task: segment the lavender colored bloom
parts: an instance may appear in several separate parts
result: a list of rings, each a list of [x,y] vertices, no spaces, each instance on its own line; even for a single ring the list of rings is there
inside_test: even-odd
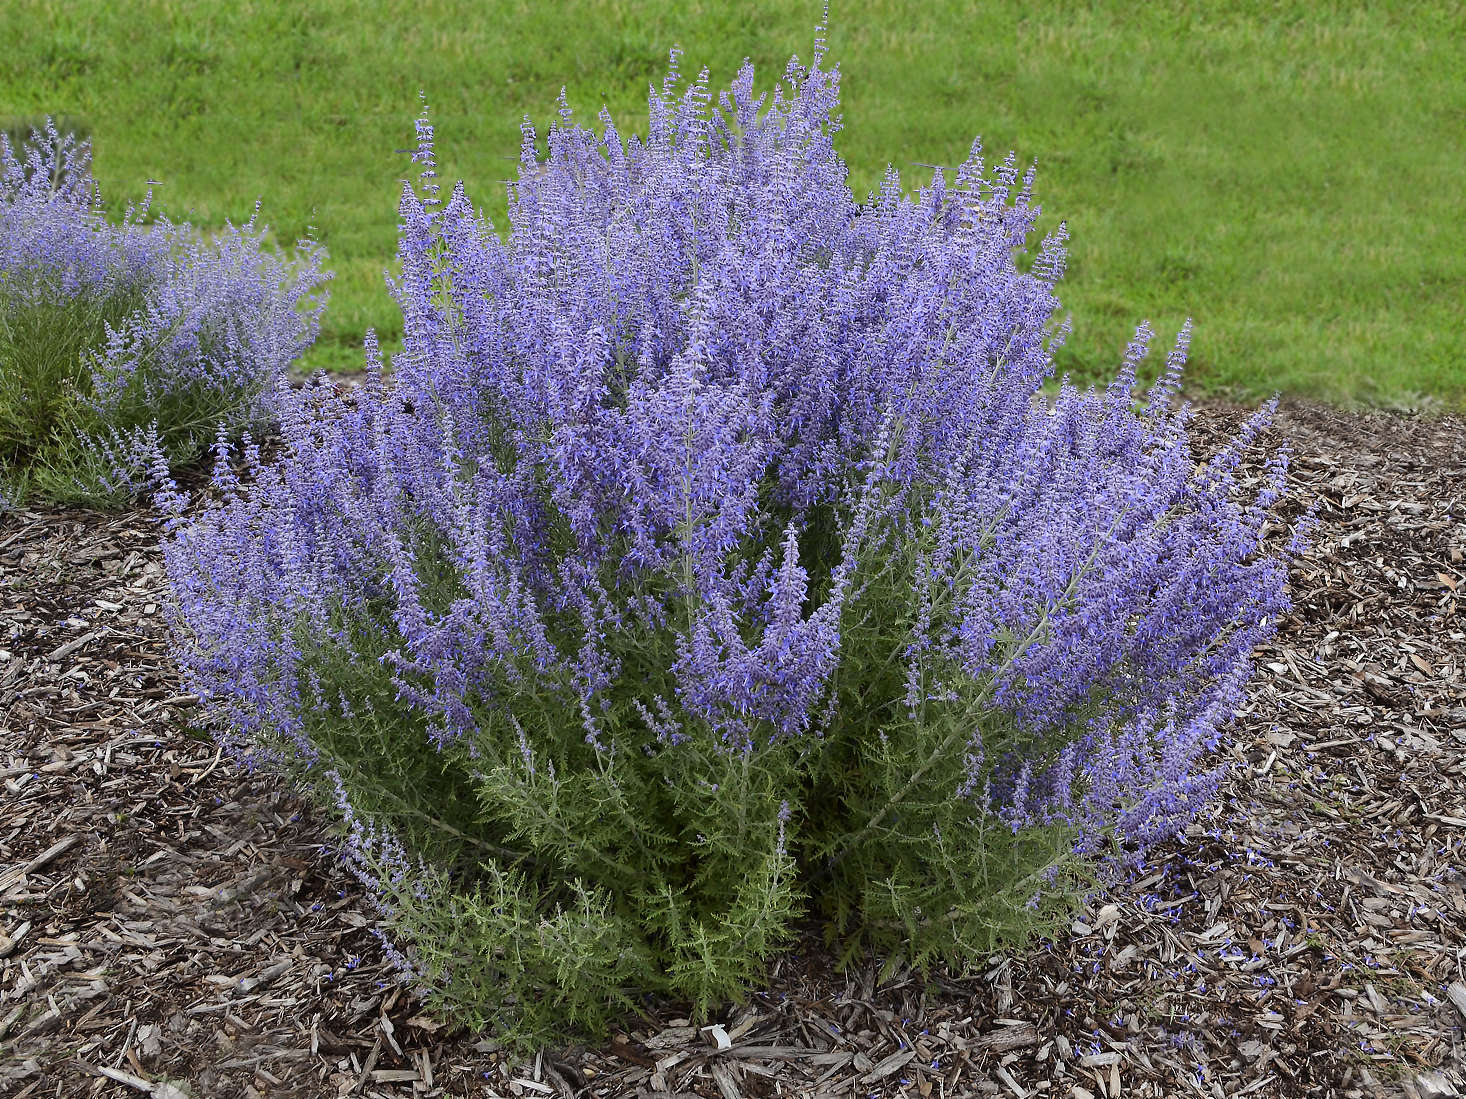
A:
[[[959,869],[979,895],[992,851],[1035,861],[1005,887],[1021,919],[1043,917],[1042,897],[1072,881],[1031,839],[1057,836],[1062,855],[1126,861],[1195,818],[1219,779],[1208,755],[1240,704],[1253,650],[1286,609],[1286,561],[1263,540],[1286,466],[1275,456],[1260,497],[1244,494],[1237,465],[1266,422],[1266,409],[1225,452],[1198,466],[1175,395],[1189,329],[1145,402],[1135,402],[1136,373],[1152,337],[1143,325],[1106,391],[1042,393],[1064,326],[1055,323],[1064,233],[1050,235],[1027,275],[1014,262],[1033,232],[1032,174],[980,152],[908,197],[894,173],[858,208],[833,145],[839,90],[821,47],[770,96],[754,97],[751,66],[714,98],[704,73],[678,91],[677,67],[650,97],[649,133],[624,140],[605,113],[594,131],[562,111],[540,162],[529,129],[502,239],[457,188],[440,192],[427,117],[417,123],[422,186],[405,186],[399,208],[404,346],[388,379],[371,340],[368,379],[351,400],[316,387],[282,403],[282,455],[240,483],[221,461],[217,497],[176,528],[165,550],[176,597],[176,647],[192,688],[216,706],[222,740],[245,758],[297,761],[310,774],[349,754],[365,718],[332,725],[316,694],[391,725],[379,748],[426,781],[456,774],[497,854],[467,853],[486,891],[503,898],[506,850],[538,865],[541,911],[558,913],[570,887],[585,911],[613,913],[598,948],[621,960],[659,949],[676,992],[711,996],[714,949],[698,913],[720,911],[754,959],[774,941],[768,912],[791,910],[794,866],[892,925],[929,926]],[[353,821],[369,810],[416,836],[444,802],[404,812],[340,768],[330,794]],[[463,958],[435,963],[444,988],[473,969]],[[959,942],[979,948],[982,895]],[[779,903],[754,904],[753,879]],[[398,845],[392,866],[423,856]]]
[[[147,204],[129,210],[119,225],[107,222],[90,169],[90,148],[48,125],[19,150],[0,134],[0,454],[10,465],[58,468],[63,496],[68,467],[99,496],[141,488],[154,449],[176,464],[206,452],[220,432],[227,436],[272,423],[287,368],[313,341],[325,298],[311,298],[323,280],[320,249],[304,241],[293,260],[269,251],[257,216],[209,236],[163,219],[147,222]]]
[[[239,394],[248,398],[243,424],[267,422],[287,368],[310,346],[324,301],[316,301],[311,312],[303,314],[299,308],[309,287],[320,281],[320,251],[306,247],[310,272],[298,272],[291,261],[263,249],[264,228],[258,224],[258,210],[244,226],[229,225],[210,239],[176,232],[170,250],[153,263],[152,276],[157,284],[144,306],[111,332],[92,372],[93,399],[105,417],[131,389],[147,405],[163,404],[172,394],[194,387]]]
[[[143,222],[148,206],[130,209],[121,225],[111,225],[105,219],[99,195],[90,175],[90,145],[60,133],[50,121],[28,144],[16,149],[5,134],[0,134],[0,284],[6,296],[29,301],[43,296],[69,298],[87,294],[104,295],[154,283],[153,268],[168,251],[170,227],[165,223],[149,227]]]

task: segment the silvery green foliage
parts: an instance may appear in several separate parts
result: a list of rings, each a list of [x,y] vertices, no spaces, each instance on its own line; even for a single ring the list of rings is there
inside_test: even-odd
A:
[[[148,223],[145,208],[129,210],[119,225],[108,221],[90,171],[90,148],[49,126],[18,149],[0,134],[0,456],[22,480],[32,476],[51,495],[106,498],[140,489],[149,455],[159,445],[172,462],[187,462],[208,449],[218,437],[270,424],[288,366],[313,342],[325,298],[311,296],[324,281],[321,250],[305,242],[291,259],[270,251],[256,217],[208,236],[162,218]]]
[[[701,1011],[744,990],[806,912],[848,953],[867,943],[926,964],[963,961],[1062,918],[1077,890],[1176,832],[1202,808],[1219,776],[1205,758],[1240,703],[1251,652],[1285,609],[1286,561],[1263,547],[1264,522],[1281,489],[1284,459],[1274,455],[1261,496],[1243,494],[1235,471],[1265,412],[1224,452],[1198,465],[1175,393],[1186,335],[1142,408],[1131,397],[1148,330],[1142,328],[1108,391],[1041,393],[1052,367],[1062,234],[1045,239],[1028,275],[1014,264],[1038,213],[1012,159],[987,167],[979,153],[908,198],[893,173],[861,209],[834,148],[839,82],[818,51],[807,69],[793,61],[773,97],[754,97],[751,67],[714,99],[704,74],[679,91],[675,69],[651,97],[649,134],[624,140],[606,115],[592,132],[562,110],[541,163],[528,127],[507,239],[496,237],[459,188],[440,196],[426,118],[418,126],[422,184],[403,190],[400,241],[405,348],[384,380],[373,344],[368,382],[350,399],[316,388],[288,410],[280,460],[218,463],[218,499],[177,525],[166,552],[176,597],[177,650],[194,689],[211,702],[223,742],[247,761],[285,764],[339,810],[348,861],[379,901],[393,957],[433,1000],[524,1040],[605,1024],[647,991],[688,999]]]

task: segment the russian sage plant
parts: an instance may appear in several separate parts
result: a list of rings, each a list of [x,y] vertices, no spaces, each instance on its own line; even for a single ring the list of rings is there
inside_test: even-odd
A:
[[[705,77],[652,90],[646,137],[581,127],[563,105],[541,162],[529,126],[502,240],[458,188],[443,196],[435,178],[431,125],[419,121],[420,180],[400,200],[402,350],[387,375],[369,338],[367,381],[349,398],[315,386],[287,407],[278,459],[221,448],[211,500],[184,518],[180,497],[166,553],[175,596],[176,647],[192,688],[211,704],[220,740],[247,763],[285,768],[338,814],[346,859],[379,904],[387,950],[431,1002],[519,1043],[599,1030],[650,992],[686,1001],[701,1014],[744,993],[805,919],[817,921],[845,961],[868,947],[919,966],[963,965],[1065,920],[1078,896],[1190,821],[1217,787],[1213,749],[1241,700],[1251,652],[1285,609],[1286,552],[1263,544],[1285,465],[1273,454],[1261,494],[1245,493],[1236,468],[1267,419],[1264,409],[1226,450],[1198,463],[1175,397],[1187,336],[1144,401],[1132,393],[1150,335],[1143,326],[1107,391],[1042,390],[1051,373],[1063,233],[1044,239],[1027,274],[1017,264],[1039,213],[1012,157],[988,167],[979,153],[908,197],[894,173],[858,208],[834,146],[839,77],[818,48],[811,66],[792,63],[772,97],[755,96],[750,66],[715,101]]]
[[[206,238],[186,225],[146,219],[146,207],[130,210],[119,225],[107,221],[90,170],[90,148],[48,125],[22,147],[0,134],[0,475],[11,495],[102,502],[131,494],[144,484],[155,448],[177,465],[205,454],[220,435],[230,436],[271,423],[287,366],[312,343],[324,300],[310,296],[323,281],[320,249],[305,243],[293,260],[269,251],[256,217]]]

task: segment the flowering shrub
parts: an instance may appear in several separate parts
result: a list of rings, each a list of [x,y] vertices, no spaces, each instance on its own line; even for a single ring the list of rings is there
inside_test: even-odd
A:
[[[176,526],[167,546],[179,653],[193,688],[213,705],[222,742],[247,762],[285,767],[339,812],[347,860],[380,904],[388,950],[431,1001],[523,1042],[601,1027],[648,992],[689,1000],[699,1013],[743,992],[804,916],[818,919],[845,958],[868,946],[919,965],[962,964],[1066,919],[1078,894],[1187,823],[1214,790],[1219,772],[1205,760],[1240,701],[1252,650],[1285,606],[1285,560],[1263,546],[1264,524],[1281,489],[1285,458],[1274,455],[1262,494],[1244,496],[1234,473],[1265,412],[1225,451],[1198,465],[1186,438],[1187,410],[1172,407],[1187,337],[1140,408],[1131,395],[1150,333],[1142,328],[1106,392],[1041,392],[1052,365],[1063,234],[1045,240],[1028,274],[1015,265],[1038,213],[1011,157],[989,169],[979,153],[908,198],[892,172],[866,209],[854,205],[833,142],[839,83],[818,52],[769,98],[755,96],[749,66],[713,104],[705,73],[677,94],[676,53],[644,139],[579,127],[564,107],[541,164],[529,129],[503,241],[456,188],[445,200],[434,178],[431,126],[419,122],[420,185],[403,189],[400,238],[405,346],[387,379],[370,338],[368,380],[352,398],[314,387],[287,409],[279,460],[221,450],[214,500]]]
[[[21,150],[0,134],[0,464],[13,496],[33,489],[55,499],[102,499],[135,491],[155,446],[174,462],[187,462],[206,450],[220,433],[227,435],[270,422],[286,368],[313,340],[323,302],[308,297],[323,281],[320,250],[305,244],[294,263],[266,250],[255,218],[206,240],[181,223],[144,223],[145,210],[131,210],[119,226],[106,221],[90,171],[90,150],[49,125]]]

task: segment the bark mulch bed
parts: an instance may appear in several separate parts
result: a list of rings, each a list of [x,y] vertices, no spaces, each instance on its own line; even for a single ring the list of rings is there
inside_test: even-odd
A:
[[[1215,814],[1157,853],[1130,885],[1097,902],[1061,940],[993,959],[966,977],[835,975],[813,939],[774,966],[766,990],[701,1033],[667,1008],[599,1047],[554,1051],[522,1063],[428,1015],[390,977],[358,890],[332,863],[323,826],[271,780],[241,774],[189,725],[189,708],[165,657],[156,528],[146,516],[19,512],[0,519],[0,1094],[15,1096],[700,1096],[1135,1096],[1466,1095],[1466,714],[1466,423],[1382,413],[1358,415],[1293,406],[1282,411],[1274,433],[1293,440],[1295,490],[1320,508],[1316,546],[1294,571],[1295,611],[1260,661],[1250,704],[1238,726],[1226,796]],[[1213,444],[1242,414],[1210,407],[1198,417],[1197,435]]]

